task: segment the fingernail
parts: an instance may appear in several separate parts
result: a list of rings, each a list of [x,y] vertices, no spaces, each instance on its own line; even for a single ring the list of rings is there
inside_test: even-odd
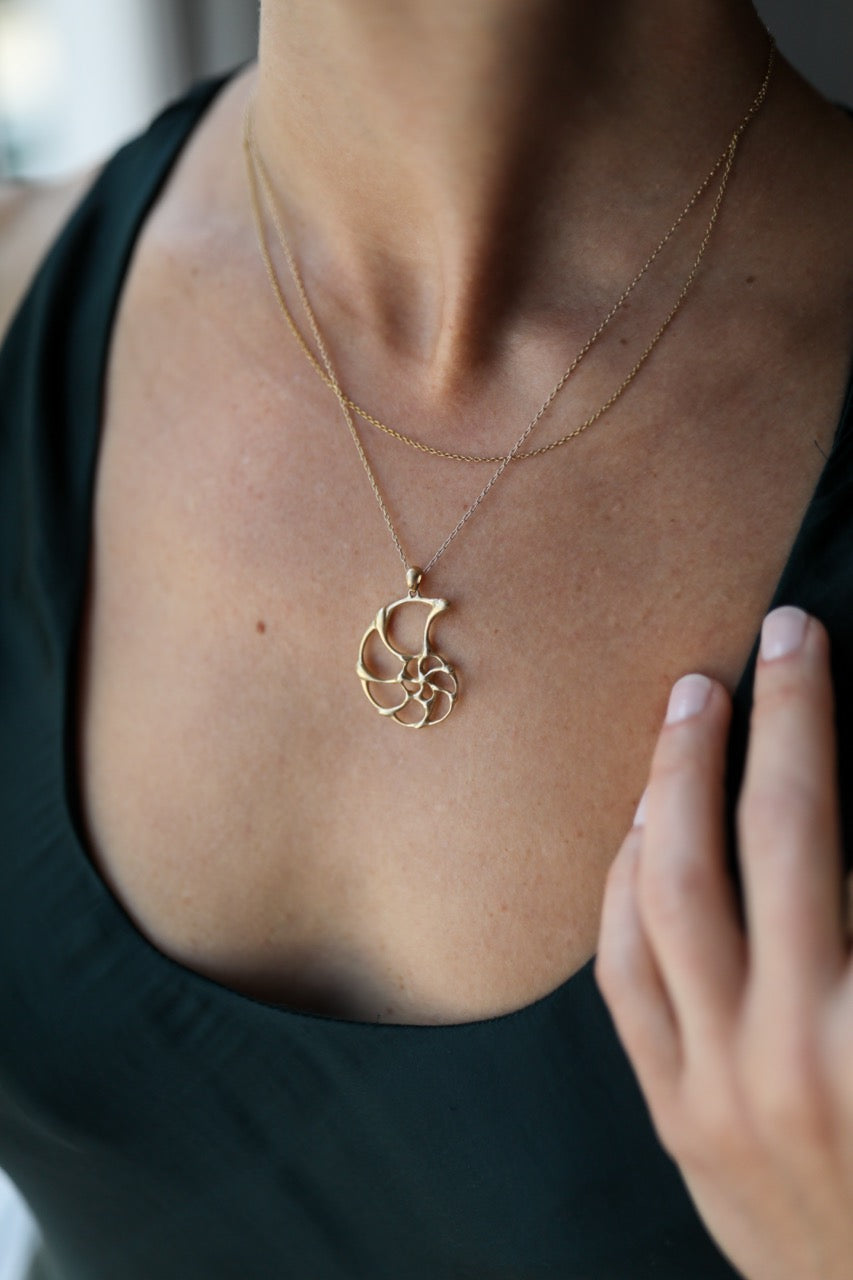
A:
[[[646,811],[647,803],[648,787],[646,787],[642,794],[634,816],[632,825],[635,827],[643,826],[645,822]]]
[[[712,685],[710,678],[698,673],[692,673],[680,678],[672,688],[667,709],[665,723],[670,724],[684,720],[700,712],[707,704]]]
[[[804,637],[808,616],[802,609],[794,606],[781,606],[766,615],[762,626],[760,652],[762,659],[770,660],[788,655],[800,648]]]

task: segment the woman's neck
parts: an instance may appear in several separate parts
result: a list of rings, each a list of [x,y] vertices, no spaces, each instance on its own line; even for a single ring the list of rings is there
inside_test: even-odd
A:
[[[255,108],[256,136],[309,282],[321,283],[327,303],[431,366],[437,383],[450,383],[480,360],[510,315],[560,312],[563,296],[629,277],[639,244],[653,243],[726,143],[760,83],[766,59],[767,37],[747,0],[612,0],[384,0],[264,0]]]

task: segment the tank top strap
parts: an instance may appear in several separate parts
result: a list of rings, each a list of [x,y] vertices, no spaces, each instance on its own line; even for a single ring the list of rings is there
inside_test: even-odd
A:
[[[15,424],[15,431],[0,431],[0,468],[8,483],[17,485],[24,474],[34,478],[22,521],[7,533],[16,543],[26,537],[37,561],[41,585],[60,628],[74,626],[88,548],[88,532],[106,367],[115,314],[138,233],[195,124],[228,78],[224,76],[202,82],[190,94],[161,111],[145,132],[120,149],[103,167],[46,255],[12,321],[0,350],[0,402],[4,421]],[[74,529],[81,535],[69,546],[68,531]],[[8,512],[22,505],[13,501],[2,504]]]

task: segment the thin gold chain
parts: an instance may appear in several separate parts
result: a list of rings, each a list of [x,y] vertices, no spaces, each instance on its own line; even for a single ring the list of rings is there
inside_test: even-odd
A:
[[[342,391],[274,201],[265,168],[254,143],[251,101],[246,110],[244,137],[251,203],[261,255],[274,293],[285,319],[309,355],[289,312],[266,240],[257,184],[258,175],[265,187],[272,217],[287,264],[307,317],[325,372],[323,380],[334,393],[405,571],[417,573],[418,581],[428,574],[484,500],[539,422],[575,369],[658,254],[722,164],[723,172],[705,233],[687,278],[673,306],[634,367],[613,395],[587,421],[563,438],[536,452],[546,452],[577,436],[598,420],[626,390],[674,319],[698,273],[719,215],[740,141],[746,129],[766,98],[775,61],[776,46],[771,36],[766,72],[760,88],[748,111],[733,134],[725,151],[675,223],[592,337],[562,376],[507,454],[487,461],[500,461],[497,469],[422,570],[414,568],[402,545],[353,421],[353,412],[362,413]],[[404,437],[405,441],[428,452],[441,453]],[[457,455],[459,461],[488,460]],[[395,435],[376,420],[368,417],[369,421]]]
[[[535,426],[646,274],[681,224],[705,192],[723,165],[724,173],[700,249],[674,306],[627,376],[612,395],[576,429],[545,445],[526,451],[512,452],[512,462],[543,455],[566,444],[592,425],[610,409],[636,377],[674,319],[694,281],[716,222],[737,145],[751,120],[765,100],[775,60],[775,44],[771,38],[765,77],[756,96],[725,149],[663,237],[557,382],[533,420]],[[348,409],[369,424],[400,442],[429,455],[467,463],[501,463],[507,455],[477,455],[442,450],[390,427],[364,409],[344,393],[311,351],[292,315],[274,269],[263,231],[263,221],[258,209],[256,178],[260,179],[265,201],[302,304],[310,323],[313,315],[301,275],[295,265],[268,173],[255,143],[249,109],[246,116],[245,142],[249,166],[250,185],[261,253],[281,312],[302,353],[329,389],[342,395]]]

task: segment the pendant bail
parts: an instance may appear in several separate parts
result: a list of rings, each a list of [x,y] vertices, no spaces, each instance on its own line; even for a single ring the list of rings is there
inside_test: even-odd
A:
[[[409,596],[413,598],[418,594],[419,589],[423,576],[423,572],[420,568],[413,566],[408,569],[406,577]]]

